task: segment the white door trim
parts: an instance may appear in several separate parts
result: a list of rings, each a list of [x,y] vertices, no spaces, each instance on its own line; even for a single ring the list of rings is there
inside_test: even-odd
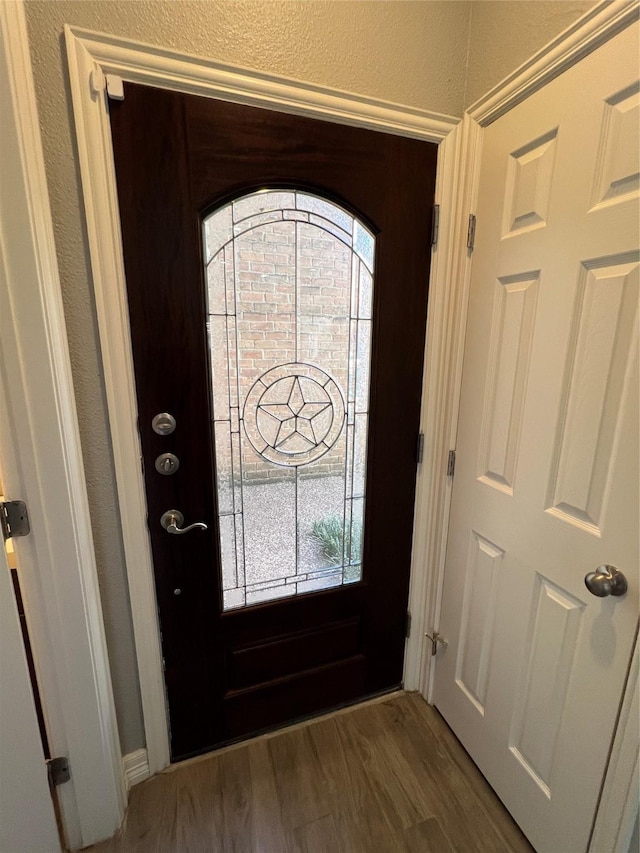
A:
[[[0,220],[4,256],[0,287],[0,358],[5,396],[0,411],[0,440],[4,485],[8,497],[27,501],[33,533],[14,542],[52,753],[69,757],[72,780],[58,788],[58,793],[68,845],[74,850],[111,835],[121,823],[125,805],[124,782],[102,615],[59,280],[24,13],[22,2],[0,4],[0,39],[2,46],[3,107],[1,127],[2,177]]]
[[[101,74],[118,76],[124,80],[192,94],[197,94],[248,105],[318,118],[339,123],[382,130],[391,133],[439,142],[445,138],[460,119],[381,100],[227,64],[162,47],[70,26],[65,26],[69,64],[74,73],[76,86],[85,82],[77,79],[82,55],[90,74],[95,69],[94,90],[102,89]],[[74,109],[81,93],[75,89],[73,93]],[[76,118],[76,131],[81,133]]]
[[[457,417],[468,291],[471,268],[471,253],[466,249],[468,214],[474,209],[481,147],[481,130],[475,121],[466,116],[440,149],[436,199],[441,208],[439,241],[433,252],[432,259],[422,397],[421,430],[425,436],[423,462],[419,467],[417,481],[410,597],[411,629],[405,662],[405,689],[420,691],[427,701],[431,701],[431,685],[434,669],[430,652],[431,644],[425,641],[425,634],[438,629],[452,479],[446,475],[449,450],[455,448]]]
[[[121,517],[150,773],[157,772],[170,762],[159,636],[150,546],[146,525],[146,503],[141,469],[134,380],[116,190],[108,113],[105,98],[105,77],[110,74],[121,79],[354,125],[441,143],[438,182],[443,201],[447,194],[443,168],[451,175],[454,161],[448,136],[458,123],[457,119],[243,69],[107,35],[66,27],[65,32],[85,209]],[[407,685],[416,690],[420,681],[422,642],[412,641],[407,651]],[[414,583],[413,608],[416,613],[424,612],[424,583]],[[432,300],[436,291],[446,292],[445,264],[440,264],[441,273],[432,276]],[[449,254],[446,244],[451,228],[443,227],[439,253],[445,257]],[[413,574],[424,575],[424,567],[414,561]],[[438,312],[430,308],[431,325],[438,323]]]

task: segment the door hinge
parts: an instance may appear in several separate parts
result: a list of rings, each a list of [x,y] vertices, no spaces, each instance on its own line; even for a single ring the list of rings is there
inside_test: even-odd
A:
[[[417,460],[417,464],[421,464],[423,460],[424,450],[424,433],[421,432],[418,437],[417,446],[416,456]]]
[[[68,758],[64,757],[57,757],[46,760],[48,778],[50,787],[52,788],[67,782],[70,780],[70,768]]]
[[[409,639],[411,632],[411,625],[412,619],[411,614],[408,610],[406,614],[406,618],[405,637]]]
[[[472,251],[475,245],[476,220],[476,216],[470,213],[468,223],[467,244],[467,248]]]
[[[440,205],[436,204],[433,209],[432,228],[431,238],[431,242],[432,248],[436,246],[438,242],[439,233]]]
[[[0,523],[4,540],[28,535],[30,532],[30,526],[26,504],[21,501],[7,501],[5,502],[0,502]]]
[[[425,637],[431,641],[431,652],[432,656],[436,656],[437,652],[438,643],[445,647],[447,646],[447,642],[438,632],[434,631],[432,635],[426,633]]]
[[[448,455],[447,470],[447,477],[454,477],[456,458],[456,450],[450,450]]]

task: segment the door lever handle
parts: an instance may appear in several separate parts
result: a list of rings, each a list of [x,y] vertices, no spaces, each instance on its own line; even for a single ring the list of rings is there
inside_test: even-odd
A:
[[[199,529],[205,531],[208,529],[208,524],[201,522],[197,522],[182,528],[184,521],[184,515],[178,510],[172,509],[165,512],[161,517],[160,522],[163,528],[169,533],[175,535],[182,535],[194,529]]]

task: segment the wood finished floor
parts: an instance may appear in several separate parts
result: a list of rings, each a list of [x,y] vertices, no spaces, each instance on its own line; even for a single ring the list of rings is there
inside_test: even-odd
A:
[[[176,766],[133,788],[124,826],[116,837],[90,849],[95,853],[308,853],[506,853],[531,853],[532,849],[440,716],[419,695],[399,693],[380,701],[360,706]]]

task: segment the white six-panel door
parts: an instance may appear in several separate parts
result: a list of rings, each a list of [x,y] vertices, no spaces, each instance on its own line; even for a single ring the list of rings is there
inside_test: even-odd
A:
[[[638,26],[634,24],[487,128],[484,137],[453,496],[440,630],[449,645],[439,653],[434,688],[435,703],[539,853],[586,851],[638,621],[638,423],[639,141]],[[613,564],[626,575],[630,590],[622,597],[597,598],[587,590],[583,578],[602,564]]]

